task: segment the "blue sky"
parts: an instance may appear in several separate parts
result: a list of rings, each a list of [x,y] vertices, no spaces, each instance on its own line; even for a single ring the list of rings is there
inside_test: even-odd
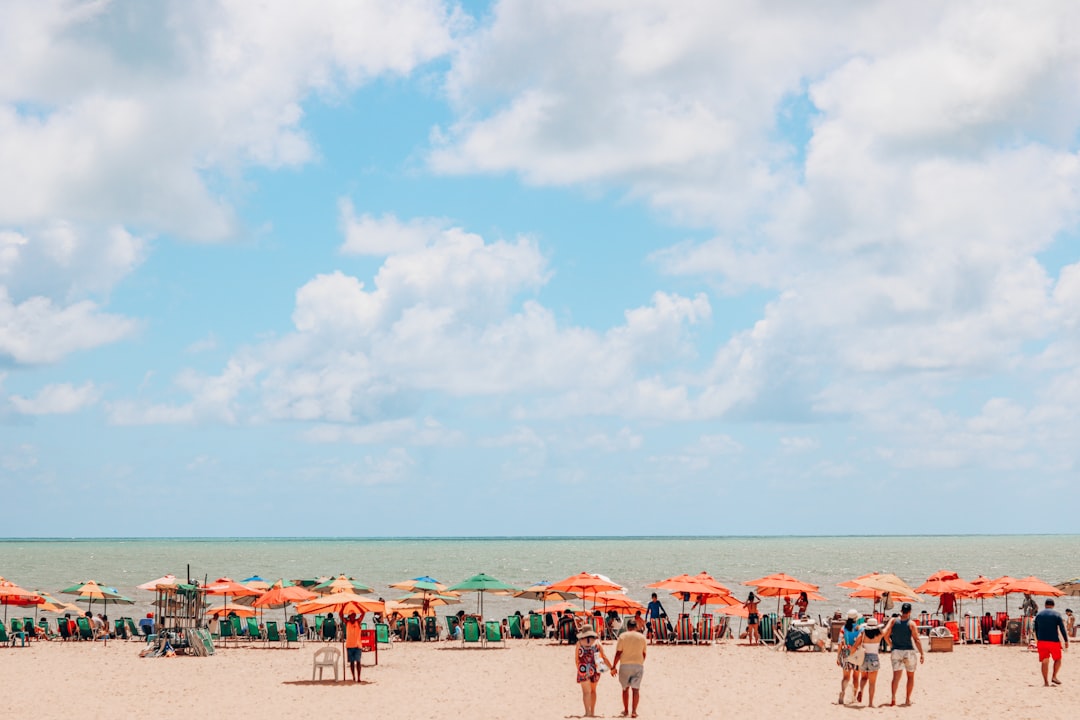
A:
[[[1072,532],[1080,429],[1080,206],[1076,78],[1080,70],[1079,11],[1069,2],[1044,2],[1037,9],[971,2],[790,4],[629,1],[446,3],[429,0],[263,6],[253,1],[156,2],[12,2],[0,10],[0,42],[11,62],[0,92],[0,266],[0,489],[10,507],[3,536],[776,534]],[[858,498],[880,512],[846,512]]]

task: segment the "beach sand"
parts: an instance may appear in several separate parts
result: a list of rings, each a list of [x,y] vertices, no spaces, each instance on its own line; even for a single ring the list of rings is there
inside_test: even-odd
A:
[[[323,643],[307,643],[299,649],[225,648],[212,657],[139,658],[140,642],[110,641],[106,646],[100,643],[37,642],[26,648],[0,648],[0,718],[191,718],[322,717],[343,714],[374,718],[565,718],[582,716],[581,694],[574,680],[573,649],[540,641],[510,641],[505,649],[461,649],[457,643],[401,643],[380,652],[377,668],[366,654],[362,683],[312,682],[312,655]],[[833,653],[789,652],[746,646],[730,640],[711,646],[649,646],[639,714],[642,718],[760,717],[843,718],[862,716],[913,718],[1074,718],[1080,705],[1080,659],[1066,651],[1061,687],[1043,688],[1035,653],[1017,647],[957,646],[953,653],[929,653],[918,673],[913,708],[873,708],[836,705],[840,676]],[[599,685],[598,716],[617,717],[622,709],[618,681],[606,675]],[[889,701],[889,673],[883,669],[879,681],[877,703]],[[609,657],[614,656],[614,643],[604,643]]]

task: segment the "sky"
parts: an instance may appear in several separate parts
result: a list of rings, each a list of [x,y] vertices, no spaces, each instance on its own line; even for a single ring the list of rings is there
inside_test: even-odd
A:
[[[888,534],[1073,532],[1080,499],[1080,6],[1073,2],[700,0],[388,1],[125,0],[16,0],[0,5],[0,340],[0,491],[5,502],[2,536],[371,536]]]

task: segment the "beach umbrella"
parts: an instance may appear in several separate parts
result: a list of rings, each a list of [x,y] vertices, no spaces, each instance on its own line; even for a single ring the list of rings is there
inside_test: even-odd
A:
[[[134,604],[135,601],[120,594],[115,588],[107,586],[93,580],[89,580],[60,591],[61,593],[74,595],[78,596],[78,600],[87,600],[91,608],[94,600],[103,600],[106,614],[109,601],[119,604]]]
[[[425,591],[445,594],[448,589],[446,585],[429,576],[421,576],[419,577],[397,582],[389,585],[390,588],[404,590],[410,592]]]
[[[544,580],[514,593],[514,597],[534,600],[542,602],[542,609],[541,614],[548,613],[547,602],[551,600],[562,602],[563,601],[575,599],[579,597],[576,593],[563,590],[552,590],[550,582]]]
[[[1034,576],[1029,576],[1024,578],[1014,580],[1004,585],[1003,589],[1006,594],[1013,593],[1023,593],[1029,595],[1047,596],[1056,597],[1063,596],[1064,592]]]
[[[1080,577],[1076,577],[1059,583],[1054,586],[1058,590],[1062,591],[1065,596],[1080,596]]]
[[[311,590],[292,584],[285,585],[285,579],[279,579],[263,594],[256,598],[253,603],[253,607],[262,608],[271,608],[282,607],[285,621],[288,622],[285,607],[290,604],[296,604],[314,599],[320,596]]]
[[[921,601],[918,593],[899,577],[891,573],[879,573],[879,574],[863,579],[857,581],[857,584],[861,587],[883,592],[887,592],[891,595],[904,595],[917,601]]]
[[[386,606],[384,602],[367,598],[353,592],[340,592],[336,593],[328,593],[320,597],[301,603],[297,607],[297,612],[302,615],[334,612],[344,615],[363,612],[373,612],[386,613]],[[343,635],[342,642],[342,657],[344,677],[348,677],[346,662],[345,639]]]
[[[339,576],[331,578],[312,587],[311,589],[318,594],[331,594],[344,592],[358,594],[364,594],[373,592],[372,588],[361,583],[354,578],[339,575]]]
[[[219,595],[224,597],[225,603],[228,606],[230,597],[234,599],[257,597],[262,595],[263,591],[249,587],[228,577],[221,577],[201,589],[208,595]]]
[[[748,617],[748,611],[740,600],[731,595],[715,595],[704,598],[701,602],[702,605],[712,606],[717,612],[731,616],[735,616],[744,618]]]
[[[646,585],[647,588],[667,590],[681,599],[683,605],[681,612],[685,612],[685,604],[692,596],[698,598],[697,603],[700,604],[700,598],[716,594],[731,594],[728,590],[714,581],[708,582],[699,576],[691,576],[686,573]]]
[[[851,589],[856,589],[861,588],[860,581],[880,575],[881,573],[875,571],[858,577],[851,580],[845,581],[837,584],[839,587]]]
[[[168,574],[158,578],[136,586],[138,590],[153,591],[160,585],[166,585],[175,586],[177,583],[177,579],[173,574]]]
[[[480,573],[450,587],[448,591],[473,592],[478,593],[478,614],[483,618],[483,600],[485,593],[490,592],[495,594],[510,595],[519,589],[484,573]]]
[[[310,588],[331,579],[330,576],[321,576],[312,578],[294,579],[292,582],[296,585],[307,588]]]
[[[779,615],[781,611],[780,605],[782,597],[793,596],[806,592],[808,599],[817,600],[824,600],[825,598],[816,593],[820,586],[804,582],[784,573],[777,573],[742,583],[756,588],[756,594],[762,597],[777,597],[777,614]]]
[[[239,581],[243,584],[251,588],[264,591],[269,590],[272,584],[257,575],[255,575]]]
[[[206,614],[220,619],[232,614],[245,618],[252,617],[256,615],[255,611],[250,607],[233,603],[225,603],[225,604],[211,607],[205,610]]]
[[[6,623],[9,605],[22,607],[38,606],[46,601],[37,593],[27,590],[7,581],[3,581],[0,585],[0,604],[4,604],[4,618]]]
[[[550,606],[546,607],[544,614],[549,613],[556,613],[560,612],[567,613],[576,613],[583,612],[584,608],[581,606],[568,601],[558,602]]]
[[[462,603],[461,596],[422,592],[417,592],[406,596],[397,600],[397,604],[404,606],[409,606],[412,610],[419,606],[424,610],[424,615],[428,614],[427,611],[434,607],[458,604]]]
[[[612,591],[625,592],[625,588],[606,577],[599,574],[582,572],[554,583],[550,586],[552,590],[563,590],[575,593],[584,598],[589,595],[593,596],[595,606],[597,593]]]
[[[639,610],[645,612],[645,606],[622,593],[614,592],[597,593],[595,607],[593,608],[606,613],[613,610],[623,614],[631,613]]]
[[[884,592],[869,588],[863,587],[849,593],[849,597],[860,599],[872,599],[875,607],[881,598]],[[906,595],[902,593],[890,594],[891,599],[900,602],[916,602],[915,598]]]

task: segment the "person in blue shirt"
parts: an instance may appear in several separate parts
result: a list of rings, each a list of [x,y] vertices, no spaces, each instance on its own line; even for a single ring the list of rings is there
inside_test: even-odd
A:
[[[1062,615],[1055,610],[1055,601],[1049,597],[1045,602],[1045,608],[1036,614],[1034,620],[1034,628],[1037,644],[1038,656],[1041,666],[1041,671],[1045,686],[1062,684],[1058,677],[1062,661],[1062,650],[1068,646],[1068,637],[1066,627]],[[1053,659],[1053,675],[1049,677],[1049,663]]]

